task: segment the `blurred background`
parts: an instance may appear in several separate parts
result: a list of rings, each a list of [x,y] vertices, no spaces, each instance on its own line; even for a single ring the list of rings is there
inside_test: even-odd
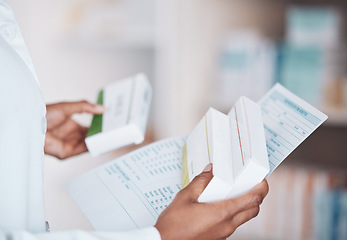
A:
[[[277,81],[328,115],[329,120],[302,144],[269,179],[270,191],[259,216],[237,230],[232,239],[347,239],[347,43],[346,22],[347,4],[345,0],[176,0],[49,0],[7,0],[14,11],[33,59],[45,98],[48,103],[86,99],[95,103],[98,90],[108,83],[141,72],[149,76],[154,92],[148,128],[147,142],[190,132],[210,106],[227,113],[239,95],[245,95],[256,101]],[[87,153],[65,162],[46,156],[45,181],[46,215],[53,231],[79,228],[90,230],[91,226],[63,189],[63,184],[73,177],[110,160],[134,148],[125,148],[94,159]],[[90,124],[91,116],[81,115],[76,119],[86,125]]]

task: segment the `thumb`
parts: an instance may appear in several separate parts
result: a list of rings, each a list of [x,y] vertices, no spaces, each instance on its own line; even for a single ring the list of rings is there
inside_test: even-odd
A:
[[[191,200],[197,200],[198,198],[204,190],[209,183],[213,177],[212,167],[212,163],[209,163],[200,174],[195,177],[191,182],[184,190],[186,190]]]
[[[69,116],[76,113],[83,113],[98,114],[102,114],[104,111],[105,110],[103,106],[90,103],[86,101],[80,101],[78,102],[70,102],[62,103],[62,107],[65,114]]]

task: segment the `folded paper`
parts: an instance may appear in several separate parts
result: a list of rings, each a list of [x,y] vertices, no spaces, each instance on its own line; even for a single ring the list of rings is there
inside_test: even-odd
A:
[[[183,187],[191,181],[195,176],[199,174],[208,163],[213,163],[213,171],[214,177],[201,195],[198,201],[211,201],[223,199],[227,197],[234,197],[243,193],[249,190],[264,179],[269,171],[269,164],[267,154],[263,123],[261,109],[256,103],[245,97],[241,97],[230,111],[228,116],[212,108],[210,108],[206,114],[189,137],[186,143],[185,151],[183,151],[183,159],[186,159],[186,166],[183,162],[183,167],[188,176],[183,172],[182,176],[185,180]]]

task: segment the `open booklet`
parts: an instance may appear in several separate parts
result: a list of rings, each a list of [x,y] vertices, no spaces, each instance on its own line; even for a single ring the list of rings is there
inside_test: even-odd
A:
[[[182,150],[188,136],[184,136],[156,142],[125,155],[78,177],[66,184],[66,189],[96,230],[115,230],[120,231],[146,227],[154,225],[159,215],[170,203],[181,187],[182,155]],[[302,142],[328,118],[322,113],[278,84],[276,84],[258,103],[261,110],[270,173]]]

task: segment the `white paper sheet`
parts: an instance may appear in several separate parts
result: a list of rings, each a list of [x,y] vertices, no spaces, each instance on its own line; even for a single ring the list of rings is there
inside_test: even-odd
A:
[[[172,200],[181,187],[181,156],[186,137],[178,137],[157,142],[144,147],[93,170],[73,180],[66,185],[67,190],[96,230],[115,230],[120,231],[153,226],[159,215]],[[327,116],[294,95],[278,84],[259,102],[262,109],[266,140],[271,172],[303,141],[320,125],[326,120]]]
[[[181,162],[182,148],[185,141],[186,137],[178,137],[157,142],[130,153],[111,162],[95,169],[73,180],[66,185],[67,190],[89,220],[96,230],[116,230],[120,231],[153,226],[159,215],[172,200],[176,194],[181,188]]]
[[[276,84],[258,103],[261,107],[263,116],[263,120],[270,167],[270,175],[279,164],[298,146],[316,129],[328,118],[326,115],[304,101],[286,89],[281,84]]]

